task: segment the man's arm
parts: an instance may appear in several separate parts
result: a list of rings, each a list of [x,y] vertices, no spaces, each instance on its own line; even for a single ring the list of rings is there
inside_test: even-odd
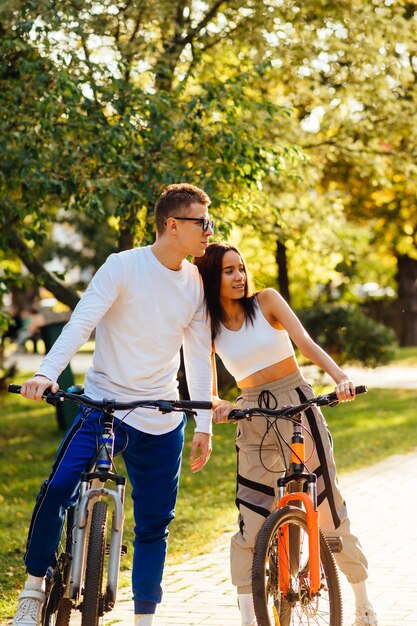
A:
[[[183,343],[184,359],[188,387],[191,399],[196,400],[209,400],[212,396],[211,344],[211,333],[204,309],[203,298],[191,322],[184,332],[184,339]],[[196,427],[190,456],[192,472],[196,472],[203,468],[210,456],[212,449],[211,443],[212,425],[212,411],[198,411],[196,417]],[[196,457],[199,451],[201,456]]]
[[[228,416],[232,409],[236,408],[233,404],[228,401],[221,399],[218,395],[217,372],[215,348],[213,343],[211,358],[213,382],[212,395],[213,417],[212,419],[214,423],[219,423],[226,422],[233,423],[228,420]]]
[[[195,432],[192,443],[192,446],[190,455],[191,469],[194,474],[202,469],[209,459],[212,451],[212,442],[211,444],[212,435],[208,433]],[[198,456],[198,451],[200,453]]]
[[[111,255],[100,269],[96,273],[86,291],[74,310],[69,322],[65,326],[60,335],[42,362],[40,367],[35,376],[27,380],[22,386],[22,395],[28,399],[40,400],[45,390],[51,388],[53,391],[57,389],[56,380],[78,350],[89,338],[97,324],[118,296],[123,285],[124,280],[123,269],[117,255]]]

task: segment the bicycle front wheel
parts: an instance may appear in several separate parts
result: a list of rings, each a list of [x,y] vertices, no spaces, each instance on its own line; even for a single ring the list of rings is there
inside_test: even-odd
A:
[[[72,608],[72,603],[69,598],[63,597],[69,580],[71,564],[72,544],[72,533],[74,522],[74,508],[70,507],[67,512],[66,519],[60,540],[55,567],[46,575],[46,599],[43,606],[41,620],[42,626],[69,626]]]
[[[108,508],[106,503],[102,501],[97,501],[93,507],[88,547],[86,568],[84,584],[84,594],[81,611],[82,615],[81,626],[98,626],[99,620],[104,611],[104,595],[102,591],[103,575],[107,533],[107,516]]]
[[[271,513],[259,532],[255,547],[252,572],[252,583],[254,607],[259,626],[293,626],[301,624],[305,626],[342,626],[342,607],[340,586],[335,561],[320,530],[320,570],[321,580],[320,589],[317,595],[310,598],[309,560],[309,546],[306,515],[303,510],[288,506]],[[288,528],[289,552],[279,563],[279,535]],[[283,577],[289,581],[288,589],[284,592],[280,590],[280,581]],[[284,577],[284,567],[287,571]]]

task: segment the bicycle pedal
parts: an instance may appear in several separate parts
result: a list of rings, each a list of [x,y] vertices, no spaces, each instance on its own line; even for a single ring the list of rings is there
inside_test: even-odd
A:
[[[328,545],[331,552],[334,553],[339,553],[342,551],[343,547],[343,542],[341,537],[326,537],[326,541]]]

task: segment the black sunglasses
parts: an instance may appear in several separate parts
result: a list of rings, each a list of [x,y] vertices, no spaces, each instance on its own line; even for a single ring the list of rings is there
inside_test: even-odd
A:
[[[185,221],[193,221],[199,224],[203,232],[207,232],[210,228],[213,232],[214,230],[214,223],[212,219],[206,218],[200,218],[182,217],[170,216],[175,219]]]

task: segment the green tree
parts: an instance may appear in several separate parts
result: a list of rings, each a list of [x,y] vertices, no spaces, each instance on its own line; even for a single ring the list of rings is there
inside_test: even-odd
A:
[[[45,269],[44,263],[53,253],[49,238],[51,223],[57,220],[104,222],[114,231],[115,248],[122,250],[139,241],[149,241],[153,235],[151,219],[155,198],[163,184],[185,179],[201,185],[211,194],[218,215],[225,218],[237,210],[244,214],[244,203],[259,195],[262,178],[282,168],[283,144],[268,139],[267,129],[283,115],[283,108],[256,90],[257,79],[269,71],[268,63],[256,63],[246,41],[250,27],[255,38],[261,38],[261,27],[270,11],[264,2],[255,2],[246,12],[239,2],[212,2],[202,5],[181,0],[174,2],[106,2],[63,0],[55,2],[15,2],[2,10],[0,98],[1,144],[5,165],[1,174],[1,193],[4,209],[0,231],[1,246],[21,258],[35,277],[72,308],[78,298],[74,291]],[[235,44],[243,52],[226,61]],[[41,250],[47,240],[46,252]]]
[[[10,110],[17,112],[15,129],[4,123],[2,134],[15,137],[17,146],[26,146],[26,154],[17,154],[9,169],[18,172],[14,184],[5,179],[4,188],[11,196],[11,211],[4,222],[13,225],[6,247],[27,254],[35,240],[37,251],[58,211],[75,224],[81,212],[86,220],[105,222],[119,250],[153,236],[149,226],[153,202],[161,184],[185,178],[205,187],[212,196],[218,216],[231,224],[245,225],[243,239],[257,241],[246,225],[253,222],[271,269],[278,261],[280,289],[301,305],[309,294],[320,300],[335,293],[351,299],[355,281],[360,282],[366,272],[389,283],[395,263],[401,291],[411,292],[400,280],[414,263],[413,247],[403,250],[382,240],[386,229],[401,235],[402,218],[387,205],[383,222],[363,209],[373,192],[390,187],[400,175],[413,186],[416,137],[413,121],[416,83],[416,3],[393,0],[330,0],[295,2],[256,0],[200,3],[184,0],[147,2],[136,0],[26,2],[15,1],[2,12],[7,75],[2,84],[2,121]],[[301,146],[306,160],[294,164],[284,146]],[[354,181],[367,181],[365,194],[358,203],[352,192]],[[12,77],[28,86],[15,102]],[[31,63],[46,69],[22,72],[22,56]],[[40,199],[35,213],[29,197],[35,188]],[[21,188],[28,170],[29,192],[26,197]],[[368,242],[375,244],[364,264]],[[415,297],[411,293],[407,307],[414,307]],[[298,177],[287,174],[298,165]],[[26,171],[22,173],[19,165],[26,159]],[[9,240],[18,234],[19,245]],[[34,144],[39,151],[31,158]]]
[[[398,285],[398,312],[404,310],[404,343],[417,342],[417,294],[412,277],[417,275],[415,194],[416,176],[415,162],[417,139],[414,121],[417,92],[417,50],[415,38],[417,7],[414,2],[376,0],[366,3],[352,0],[348,2],[323,2],[285,3],[281,17],[276,23],[274,35],[269,39],[271,64],[275,67],[275,79],[263,87],[272,98],[272,92],[295,111],[289,123],[271,130],[280,140],[300,145],[306,157],[297,182],[278,181],[270,188],[279,225],[275,230],[285,273],[285,257],[289,265],[288,275],[298,277],[298,267],[305,268],[309,263],[315,277],[320,273],[324,282],[346,295],[355,281],[363,280],[365,268],[387,285],[395,272]],[[368,256],[375,260],[378,253],[377,261],[372,268],[363,260]],[[304,258],[298,242],[308,249],[308,259]]]

